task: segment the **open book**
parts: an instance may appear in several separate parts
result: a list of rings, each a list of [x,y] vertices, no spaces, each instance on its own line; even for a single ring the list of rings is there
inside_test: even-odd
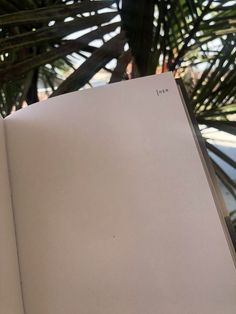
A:
[[[5,314],[203,314],[236,314],[236,281],[233,250],[217,205],[217,197],[212,186],[186,111],[175,81],[170,72],[159,76],[152,76],[60,96],[26,108],[0,120],[0,243],[1,250],[0,273],[0,313]]]

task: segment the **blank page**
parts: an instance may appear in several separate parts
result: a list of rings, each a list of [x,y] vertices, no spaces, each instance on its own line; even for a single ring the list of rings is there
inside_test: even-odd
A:
[[[7,160],[4,132],[4,120],[0,115],[0,312],[4,314],[23,314],[23,310],[19,274],[16,240],[15,235],[13,215],[10,195],[11,195],[9,183]]]
[[[68,94],[31,106],[12,115],[6,120],[7,138],[13,194],[26,314],[157,314],[223,314],[236,314],[236,282],[234,265],[219,217],[189,124],[172,75],[168,73]]]

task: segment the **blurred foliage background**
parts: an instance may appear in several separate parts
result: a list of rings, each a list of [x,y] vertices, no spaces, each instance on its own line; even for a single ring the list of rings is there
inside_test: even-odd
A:
[[[79,1],[67,0],[0,0],[0,111],[3,116],[46,97],[50,97],[100,84],[101,80],[108,83],[172,70],[176,77],[181,77],[184,82],[193,110],[202,132],[219,181],[226,194],[231,197],[230,214],[234,220],[236,205],[236,150],[229,151],[228,147],[235,148],[236,122],[236,73],[235,68],[236,46],[236,2],[224,0],[125,0],[121,1],[103,0],[83,0]],[[216,140],[215,134],[221,135]]]

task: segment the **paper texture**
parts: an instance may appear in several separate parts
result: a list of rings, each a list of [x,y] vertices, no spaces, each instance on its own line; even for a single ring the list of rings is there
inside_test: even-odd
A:
[[[0,115],[0,312],[5,314],[23,314],[19,275],[18,263],[16,245],[13,216],[11,204],[9,182],[7,165],[4,134],[3,120]]]
[[[26,314],[63,314],[67,313],[94,314],[141,314],[145,313],[178,314],[236,314],[236,286],[235,269],[217,212],[185,113],[172,74],[144,78],[65,95],[32,106],[9,117],[6,121],[10,165],[20,258]]]

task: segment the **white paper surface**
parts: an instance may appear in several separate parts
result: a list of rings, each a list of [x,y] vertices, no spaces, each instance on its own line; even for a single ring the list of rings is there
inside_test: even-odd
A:
[[[150,77],[65,95],[27,108],[9,117],[6,121],[7,136],[12,180],[24,297],[27,314],[112,314],[184,314],[236,314],[236,286],[235,269],[210,190],[173,77],[169,73],[156,77]]]
[[[16,245],[13,216],[11,204],[9,182],[7,165],[5,145],[3,121],[2,117],[0,115],[0,313],[7,314],[23,314],[19,275]]]

